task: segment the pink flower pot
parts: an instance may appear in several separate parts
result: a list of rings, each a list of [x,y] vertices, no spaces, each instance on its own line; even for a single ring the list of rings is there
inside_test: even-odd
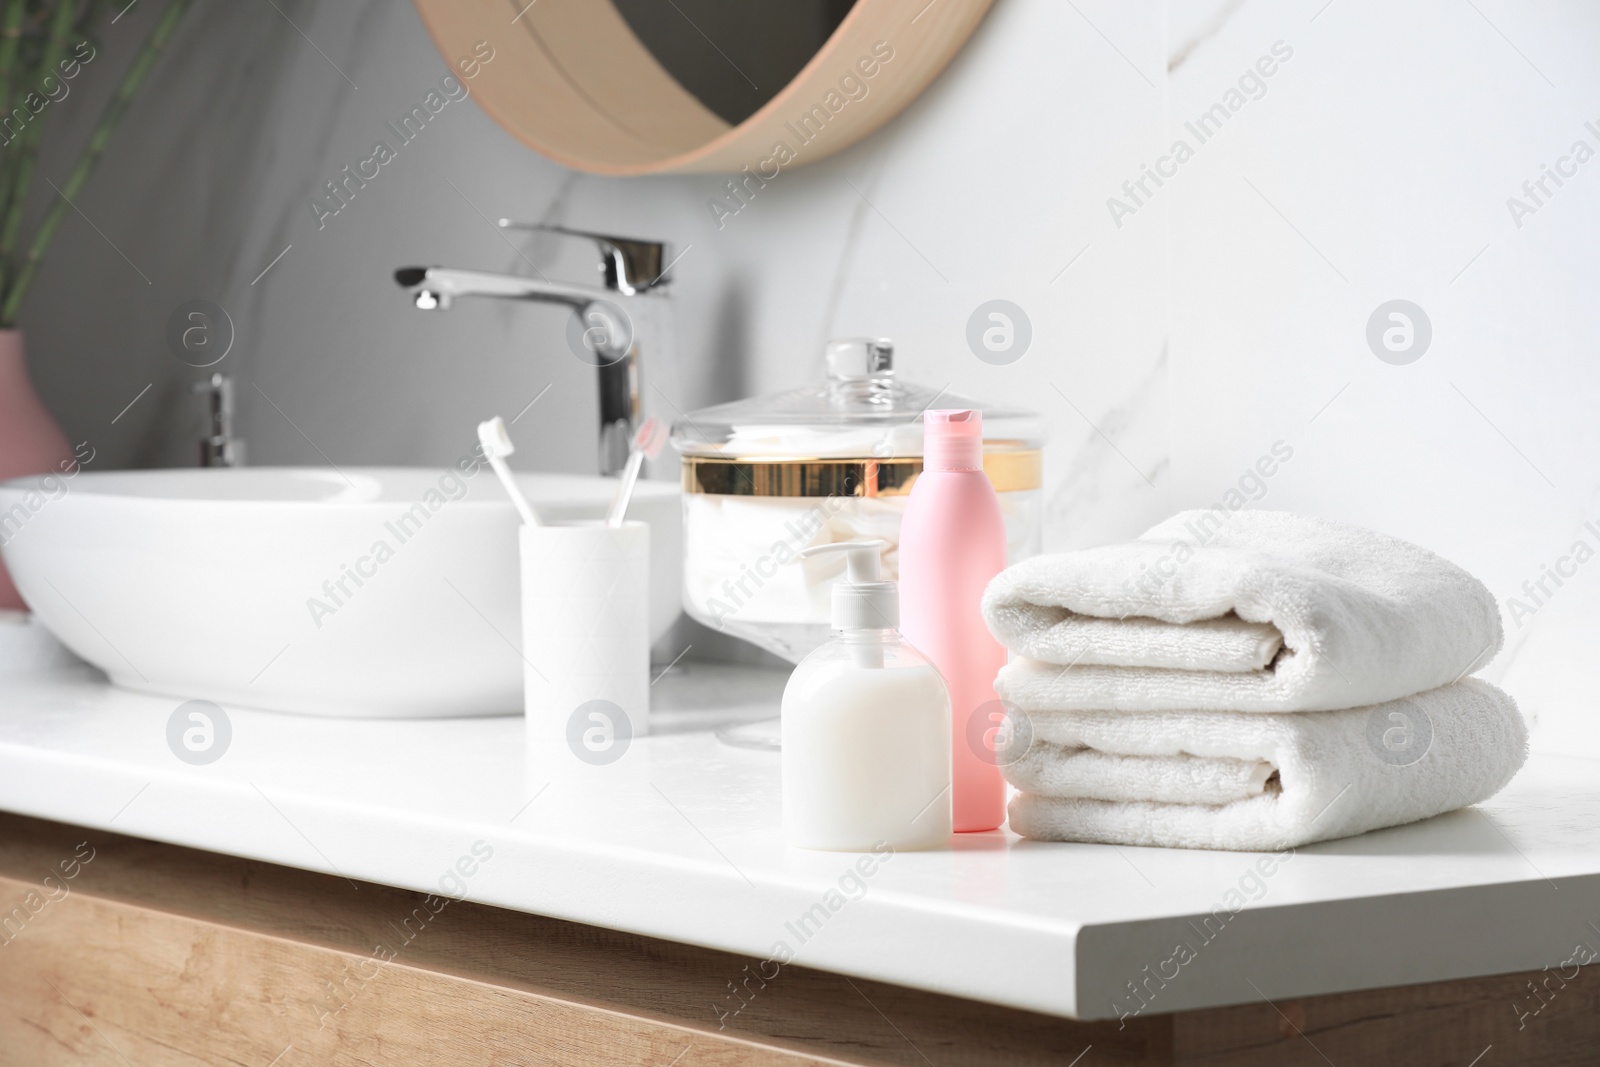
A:
[[[32,385],[27,371],[23,334],[18,329],[0,329],[0,480],[25,475],[59,470],[73,458],[66,436],[40,400]],[[0,609],[27,609],[4,567],[0,563]]]

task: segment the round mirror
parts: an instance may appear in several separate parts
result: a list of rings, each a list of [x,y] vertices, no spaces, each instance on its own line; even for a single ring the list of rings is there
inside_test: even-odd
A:
[[[451,69],[491,117],[526,145],[574,169],[613,175],[751,170],[770,180],[781,169],[818,161],[862,139],[898,113],[942,70],[985,14],[993,0],[761,0],[414,0],[426,26]]]

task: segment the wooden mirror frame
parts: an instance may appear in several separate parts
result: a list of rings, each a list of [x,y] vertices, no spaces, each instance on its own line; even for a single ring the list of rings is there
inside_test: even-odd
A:
[[[857,0],[837,29],[790,83],[745,121],[734,127],[713,113],[668,74],[607,0],[414,0],[425,25],[450,68],[492,118],[529,147],[569,167],[594,174],[615,175],[757,171],[770,180],[780,168],[814,163],[857,142],[898,114],[938,75],[975,29],[994,0]]]

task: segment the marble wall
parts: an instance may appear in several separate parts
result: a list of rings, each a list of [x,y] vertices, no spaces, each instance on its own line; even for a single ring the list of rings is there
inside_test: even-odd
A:
[[[1175,490],[1186,503],[1217,496],[1275,440],[1295,449],[1256,505],[1310,512],[1366,524],[1432,547],[1481,576],[1501,600],[1508,644],[1487,675],[1507,686],[1534,720],[1536,745],[1600,754],[1600,729],[1590,705],[1600,679],[1587,643],[1600,636],[1600,568],[1581,563],[1600,549],[1600,535],[1584,524],[1600,513],[1600,430],[1592,413],[1600,378],[1596,349],[1600,162],[1581,163],[1600,149],[1600,10],[1591,5],[1423,2],[1384,5],[1317,0],[1307,4],[1226,3],[1195,15],[1173,42],[1192,34],[1203,43],[1170,54],[1168,138],[1189,141],[1194,152],[1157,196],[1167,200],[1171,255],[1170,388]],[[1238,108],[1203,128],[1193,124],[1242,85]],[[1411,304],[1412,336],[1389,316],[1397,301]],[[1271,77],[1249,77],[1263,57],[1275,60]],[[1124,232],[1144,223],[1143,211],[1124,221]]]
[[[309,200],[447,73],[410,6],[392,0],[199,5],[60,235],[25,315],[41,390],[77,439],[93,440],[106,466],[189,463],[199,412],[162,334],[172,308],[197,297],[224,305],[238,330],[226,367],[241,380],[240,425],[255,463],[444,464],[471,446],[475,421],[550,391],[515,428],[520,458],[533,469],[592,469],[593,373],[566,350],[560,311],[480,302],[430,316],[413,311],[389,278],[394,266],[423,263],[589,277],[588,255],[541,238],[508,243],[488,221],[507,216],[665,239],[675,245],[675,352],[654,367],[649,401],[663,413],[811,381],[828,337],[867,333],[895,337],[904,375],[954,391],[1037,408],[1049,417],[1047,546],[1067,548],[1132,534],[1178,507],[1210,505],[1279,440],[1294,452],[1252,505],[1303,510],[1369,524],[1439,549],[1484,576],[1507,606],[1508,648],[1493,669],[1535,716],[1543,744],[1600,744],[1580,702],[1598,679],[1584,652],[1600,602],[1599,568],[1560,563],[1600,508],[1593,402],[1600,366],[1592,357],[1600,163],[1575,163],[1575,141],[1600,149],[1600,10],[1570,3],[1205,0],[1118,4],[1105,0],[1000,0],[953,66],[906,113],[864,144],[774,182],[736,216],[719,220],[707,206],[721,184],[711,176],[618,180],[573,174],[519,146],[468,101],[452,103],[336,216],[319,219]],[[62,107],[43,170],[58,175],[156,10],[138,6],[107,36],[104,61]],[[972,312],[994,298],[1020,305],[1033,327],[1027,354],[1005,367],[979,361],[965,339]],[[1428,345],[1391,334],[1386,305],[1399,299],[1426,316]],[[1533,602],[1522,588],[1558,565],[1574,574]]]

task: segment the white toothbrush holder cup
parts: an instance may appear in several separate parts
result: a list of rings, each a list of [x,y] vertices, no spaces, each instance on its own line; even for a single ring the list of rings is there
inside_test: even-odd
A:
[[[649,694],[649,525],[635,520],[613,528],[596,521],[520,527],[521,589],[526,729],[530,754],[546,759],[566,757],[567,751],[584,763],[600,766],[620,758],[633,738],[646,734]]]

